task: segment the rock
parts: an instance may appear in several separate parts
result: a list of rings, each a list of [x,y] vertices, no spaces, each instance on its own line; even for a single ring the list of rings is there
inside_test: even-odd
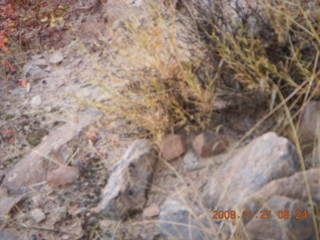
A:
[[[23,70],[24,73],[27,78],[28,79],[33,82],[35,82],[42,79],[46,77],[47,75],[46,71],[39,67],[32,64],[30,65],[31,64],[27,65],[26,65]]]
[[[77,180],[77,179],[79,176],[79,171],[77,168],[68,166],[62,166],[58,168],[49,172],[47,176],[47,182],[50,186],[55,187],[57,187],[72,183]]]
[[[8,232],[0,231],[0,239],[3,240],[19,240],[20,238]]]
[[[314,168],[316,169],[311,169],[304,172],[299,172],[294,174],[294,175],[275,180],[269,183],[262,188],[258,191],[245,199],[241,204],[241,208],[246,210],[251,211],[255,214],[262,207],[262,204],[269,200],[274,196],[281,196],[300,201],[306,203],[308,202],[308,192],[304,178],[305,174],[308,180],[308,184],[313,202],[314,202],[316,206],[320,204],[320,192],[319,188],[320,182],[320,168]]]
[[[312,215],[309,208],[307,204],[302,202],[298,200],[294,200],[286,197],[278,196],[274,196],[268,200],[266,204],[267,208],[262,207],[249,223],[246,225],[246,229],[247,233],[251,239],[261,240],[268,239],[284,239],[284,235],[286,239],[299,239],[303,240],[312,239],[315,233],[313,224]],[[265,213],[268,211],[270,211],[270,218],[266,217]]]
[[[159,205],[153,204],[143,210],[143,214],[142,215],[144,219],[149,218],[151,218],[159,215],[160,211],[160,210],[158,206]]]
[[[165,236],[165,239],[177,239],[190,240],[195,239],[199,240],[212,238],[212,234],[207,236],[206,232],[210,232],[206,227],[206,221],[202,221],[199,217],[194,215],[195,208],[192,213],[189,208],[181,201],[167,199],[161,206],[160,214],[158,218],[157,227],[161,235]]]
[[[314,148],[312,152],[305,158],[305,165],[306,169],[317,167],[319,167],[320,165],[320,144],[318,143]]]
[[[40,59],[33,61],[33,65],[34,64],[42,69],[46,68],[48,65],[47,61],[46,60],[42,58],[43,59]]]
[[[101,22],[83,22],[79,27],[79,35],[81,39],[86,40],[95,40],[99,39],[101,35],[105,32],[106,28],[106,24]]]
[[[48,170],[54,166],[48,159],[54,159],[59,162],[64,163],[65,159],[60,159],[61,154],[60,153],[61,149],[75,138],[80,134],[83,128],[90,124],[94,122],[98,119],[100,115],[84,116],[80,115],[79,120],[74,120],[62,126],[51,132],[41,144],[40,144],[16,164],[12,170],[8,172],[3,181],[2,185],[13,191],[17,191],[21,188],[27,187],[30,185],[45,181]],[[67,156],[70,157],[71,155]]]
[[[153,147],[148,141],[139,139],[133,142],[122,157],[121,161],[115,166],[109,179],[107,184],[102,192],[101,201],[95,211],[99,212],[112,219],[122,219],[129,215],[140,211],[143,209],[146,202],[146,194],[150,185],[155,165],[157,161],[157,154]]]
[[[34,222],[38,224],[44,220],[46,219],[46,217],[42,210],[38,208],[37,209],[33,209],[33,210],[29,212],[30,217],[32,218]]]
[[[195,170],[199,168],[199,164],[198,157],[193,151],[189,150],[185,155],[183,159],[184,164],[186,168],[190,171],[191,171]]]
[[[0,202],[0,219],[1,219],[3,215],[8,215],[13,207],[25,198],[27,196],[22,194],[14,196],[8,196],[6,189],[0,188],[0,197],[1,195]]]
[[[35,95],[37,96],[32,97],[31,102],[30,102],[32,107],[36,107],[35,108],[40,106],[42,102],[41,96],[39,95]]]
[[[51,55],[50,59],[50,63],[55,64],[56,64],[56,65],[61,63],[62,62],[64,57],[63,56],[61,52],[57,51],[58,52],[53,53],[53,55]]]
[[[104,16],[104,20],[108,22],[111,26],[115,21],[119,20],[124,21],[129,20],[130,16],[134,16],[140,14],[141,14],[143,8],[142,7],[143,3],[147,1],[145,0],[134,1],[128,0],[109,0],[111,1],[107,1],[107,3],[105,7],[106,11],[105,15]]]
[[[184,141],[183,140],[182,136],[175,134],[171,134],[167,136],[166,136],[163,142],[161,150],[162,155],[165,160],[170,161],[171,161],[185,153],[186,150]]]
[[[310,101],[305,107],[302,113],[301,124],[300,122],[299,131],[299,135],[306,141],[311,141],[315,140],[316,134],[318,132],[317,129],[319,129],[320,125],[320,101]]]
[[[236,204],[240,203],[250,195],[262,188],[265,185],[273,180],[289,176],[293,174],[299,170],[299,164],[297,154],[292,144],[285,138],[277,136],[275,133],[271,132],[265,134],[249,143],[249,144],[238,151],[236,155],[230,158],[227,163],[212,176],[205,187],[203,193],[203,200],[205,205],[212,209],[216,207],[221,203],[219,207],[225,210]]]
[[[248,29],[248,34],[255,36],[262,33],[260,31],[265,31],[268,26],[265,22],[264,16],[262,12],[262,1],[242,0],[223,0],[218,2],[214,0],[195,0],[188,3],[188,9],[193,12],[194,17],[203,21],[211,19],[216,25],[216,27],[220,27],[222,31],[228,32],[232,32],[236,31],[240,24],[244,24]]]
[[[202,133],[195,137],[195,138],[192,145],[194,150],[198,155],[198,156],[205,157],[209,157],[213,155],[217,154],[226,149],[228,144],[227,143],[226,139],[222,136],[211,131],[204,131],[206,132]]]

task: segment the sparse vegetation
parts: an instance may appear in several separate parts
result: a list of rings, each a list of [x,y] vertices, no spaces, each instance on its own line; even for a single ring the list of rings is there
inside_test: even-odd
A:
[[[77,97],[81,102],[102,110],[109,116],[125,119],[137,126],[138,132],[160,146],[164,136],[169,133],[187,133],[208,129],[218,132],[224,125],[222,114],[237,118],[239,113],[250,114],[258,108],[264,115],[254,115],[255,122],[248,127],[239,128],[239,141],[227,150],[231,152],[269,119],[272,119],[272,125],[258,131],[254,138],[264,131],[275,131],[280,135],[289,138],[296,148],[300,159],[301,170],[305,170],[304,151],[317,145],[319,135],[312,144],[303,142],[298,134],[299,118],[304,106],[311,100],[320,100],[320,3],[308,0],[261,0],[257,6],[249,6],[236,5],[233,12],[225,12],[223,0],[209,1],[205,4],[200,0],[182,0],[178,1],[152,1],[144,5],[143,14],[124,14],[123,18],[107,24],[107,36],[101,35],[92,49],[84,42],[83,47],[88,49],[88,55],[82,57],[92,59],[92,71],[83,73],[82,82],[72,79],[72,84],[96,85],[107,99],[94,101],[87,98],[93,92],[87,92],[86,98]],[[221,221],[220,229],[216,229],[209,216],[198,216],[199,212],[207,212],[200,195],[201,191],[189,176],[182,175],[179,167],[165,161],[160,161],[161,169],[165,169],[175,185],[171,188],[178,197],[192,199],[190,218],[197,223],[209,239],[213,236],[219,239],[246,239],[242,221]],[[85,212],[97,203],[102,186],[94,186],[93,175],[98,183],[100,176],[104,176],[103,185],[107,180],[106,172],[95,166],[84,177],[94,191],[94,200],[89,207],[83,207],[83,218],[86,232],[83,238],[98,239],[105,235],[130,239],[130,230],[136,226],[143,229],[156,223],[156,220],[137,221],[134,217],[124,222],[111,222],[108,234],[103,233],[99,227],[100,221],[99,216]],[[46,1],[32,2],[31,7],[21,8],[19,19],[22,27],[58,28],[67,9],[64,5],[58,4],[50,8]],[[21,38],[19,44],[10,42],[9,33],[17,31],[10,22],[0,29],[0,44],[3,76],[17,72],[20,63],[13,62],[16,50],[21,47],[25,39]],[[108,147],[113,148],[114,142],[99,132],[89,131],[86,137],[93,152],[99,153],[97,159],[108,158],[97,150]],[[26,139],[31,146],[37,146],[48,132],[42,128],[34,133],[27,134]],[[12,11],[23,5],[24,1],[13,1],[16,5],[0,9],[0,20],[7,19],[14,15]],[[79,167],[86,168],[86,164],[92,160],[92,156],[88,153],[78,161]],[[310,207],[314,213],[314,204],[311,196],[307,178],[304,178]],[[0,231],[12,223],[11,218],[0,219]],[[4,132],[0,138],[12,143],[14,139],[11,132]],[[50,65],[50,69],[58,69],[62,64],[49,64],[47,58],[39,65]],[[73,166],[78,150],[72,156],[65,164]],[[169,189],[158,184],[153,191],[163,192]],[[9,112],[3,120],[9,121],[17,117]],[[95,143],[105,137],[103,146],[96,148]],[[314,227],[318,232],[316,216],[312,215]],[[119,159],[108,159],[110,166]],[[193,228],[193,224],[185,223],[185,228]],[[99,122],[101,129],[109,124]],[[222,106],[216,108],[216,103],[222,101]],[[56,107],[48,110],[54,114]],[[228,159],[229,155],[223,157],[222,162]],[[73,46],[76,52],[78,45]],[[201,210],[196,212],[195,206]],[[83,69],[89,66],[83,64]],[[119,144],[123,140],[119,137]]]
[[[113,32],[113,46],[117,46],[125,60],[127,83],[120,87],[103,87],[112,96],[110,105],[103,108],[135,122],[150,133],[158,141],[164,133],[185,129],[191,129],[208,127],[215,114],[212,107],[217,96],[245,98],[249,101],[267,105],[270,111],[287,98],[286,103],[294,116],[305,102],[319,97],[319,67],[318,63],[319,53],[319,7],[316,2],[312,4],[307,1],[282,1],[265,1],[254,9],[238,7],[234,12],[238,17],[236,22],[223,21],[223,11],[213,5],[205,8],[187,1],[182,1],[180,8],[189,15],[181,20],[193,30],[187,33],[189,39],[184,41],[195,42],[203,47],[202,52],[198,51],[191,52],[191,56],[185,57],[186,50],[181,47],[180,31],[189,31],[179,27],[180,12],[163,12],[163,7],[150,5],[144,10],[150,14],[148,24],[137,16],[130,21],[124,20],[122,24],[126,31],[126,36],[121,36],[121,43],[118,29]],[[283,130],[288,123],[288,118],[282,118],[282,124],[275,129],[285,135]],[[120,81],[109,71],[108,76],[115,82]],[[137,53],[131,53],[133,44]],[[193,12],[206,13],[197,15]],[[98,84],[103,86],[103,81]]]
[[[320,38],[319,18],[320,8],[319,3],[307,1],[280,1],[265,1],[254,9],[237,7],[234,14],[238,16],[235,22],[224,19],[224,9],[214,6],[204,7],[189,1],[183,1],[179,6],[181,11],[185,13],[183,20],[186,28],[180,28],[179,21],[181,16],[179,12],[165,12],[163,6],[148,5],[144,10],[150,14],[147,22],[137,16],[129,20],[124,18],[120,26],[126,31],[125,37],[117,28],[112,31],[113,40],[110,45],[117,48],[124,62],[121,66],[127,82],[121,84],[118,75],[100,68],[116,84],[105,86],[102,80],[96,82],[111,99],[107,104],[93,104],[107,112],[116,114],[133,122],[148,132],[155,142],[159,145],[165,133],[219,127],[211,124],[218,113],[212,108],[217,97],[230,99],[243,105],[258,104],[264,106],[266,115],[243,137],[241,142],[270,116],[275,123],[272,130],[290,139],[298,149],[301,167],[305,169],[302,154],[304,147],[300,141],[297,131],[298,117],[307,101],[320,98],[320,70],[319,66]],[[187,31],[187,42],[200,45],[203,51],[189,51],[182,47],[181,31]],[[241,226],[229,225],[231,231],[237,232]],[[312,206],[312,198],[308,190],[309,202]],[[313,214],[313,222],[316,230],[316,220]],[[308,181],[304,179],[307,189],[309,188]]]

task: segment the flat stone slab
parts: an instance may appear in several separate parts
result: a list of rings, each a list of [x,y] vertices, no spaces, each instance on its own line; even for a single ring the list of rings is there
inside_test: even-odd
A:
[[[79,118],[79,120],[70,122],[60,127],[54,131],[49,134],[45,139],[26,156],[16,164],[12,170],[6,175],[3,181],[2,185],[13,191],[17,191],[21,188],[25,187],[42,182],[46,180],[46,176],[50,166],[54,163],[50,160],[50,156],[58,152],[64,146],[74,138],[79,135],[82,130],[87,126],[97,120],[98,114],[95,118],[91,116],[87,118]]]

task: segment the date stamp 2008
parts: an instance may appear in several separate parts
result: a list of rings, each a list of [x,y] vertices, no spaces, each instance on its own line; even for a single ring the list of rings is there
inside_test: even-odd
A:
[[[308,216],[307,211],[303,211],[297,210],[292,212],[287,210],[277,211],[272,211],[266,210],[260,211],[254,215],[252,211],[243,211],[239,212],[231,210],[232,211],[212,211],[212,215],[211,219],[221,220],[234,219],[250,219],[254,218],[263,220],[266,219],[276,218],[281,219],[289,219],[293,218],[298,219],[307,219]]]

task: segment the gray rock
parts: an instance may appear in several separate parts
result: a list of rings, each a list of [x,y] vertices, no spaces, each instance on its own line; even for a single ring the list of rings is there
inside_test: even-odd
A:
[[[298,200],[294,200],[286,197],[280,196],[274,196],[266,202],[266,207],[262,207],[252,219],[246,226],[246,229],[250,239],[260,240],[269,239],[294,239],[305,240],[309,239],[311,240],[315,233],[314,228],[311,211],[307,204]]]
[[[46,74],[45,70],[41,69],[41,68],[36,66],[32,66],[29,70],[29,71],[25,73],[27,78],[31,81],[34,82],[42,79],[46,77],[47,76],[47,72]]]
[[[61,149],[79,135],[84,128],[98,119],[100,115],[94,114],[89,116],[87,115],[79,116],[79,121],[73,121],[60,127],[53,131],[35,148],[15,165],[11,172],[10,170],[3,180],[2,185],[13,191],[17,191],[30,185],[45,181],[48,170],[53,166],[53,163],[49,161],[50,157],[55,159],[60,162],[63,163],[65,159],[59,159],[59,156],[61,156]],[[72,151],[69,153],[72,154]],[[71,155],[67,156],[70,157]]]
[[[189,150],[185,155],[183,159],[184,164],[186,168],[190,171],[191,171],[195,170],[199,168],[199,164],[198,157],[193,151]]]
[[[157,227],[161,235],[165,236],[166,239],[187,240],[191,240],[195,239],[199,240],[206,239],[210,239],[210,236],[207,236],[208,228],[207,230],[206,221],[201,220],[197,215],[196,217],[193,208],[193,211],[180,201],[168,199],[161,206],[160,214],[158,218]]]
[[[57,51],[58,52],[53,53],[53,55],[51,55],[50,59],[50,63],[55,64],[59,64],[63,61],[63,57],[62,53]]]
[[[42,101],[41,96],[39,95],[35,95],[37,96],[32,97],[31,102],[30,102],[32,107],[39,107],[41,105]]]
[[[46,217],[44,213],[41,209],[37,208],[32,210],[31,210],[29,214],[31,218],[32,218],[34,222],[38,224],[44,220],[46,219]]]
[[[299,170],[299,164],[297,154],[292,144],[287,139],[278,136],[274,133],[270,132],[254,140],[246,146],[239,150],[236,155],[229,159],[227,163],[213,175],[207,184],[204,189],[203,196],[204,204],[210,208],[216,208],[220,202],[219,206],[225,210],[230,208],[234,205],[240,203],[250,195],[262,188],[265,185],[273,180],[289,176],[293,174]]]
[[[42,69],[46,68],[48,66],[48,62],[44,59],[39,59],[33,62],[34,64]]]
[[[20,238],[8,232],[2,231],[0,231],[0,239],[3,240],[20,240]]]
[[[319,188],[320,182],[320,168],[314,168],[316,169],[311,169],[304,172],[298,172],[291,176],[275,180],[269,183],[259,190],[247,198],[241,204],[241,208],[246,210],[251,211],[255,214],[263,205],[263,204],[274,196],[281,196],[300,201],[306,203],[309,201],[308,196],[308,189],[309,189],[313,201],[316,205],[320,205],[320,192]],[[308,182],[308,188],[306,187],[305,176]]]
[[[320,145],[318,142],[314,148],[312,152],[305,158],[305,165],[306,169],[317,167],[319,167],[320,165]]]
[[[8,196],[4,194],[1,191],[0,206],[0,220],[3,216],[4,215],[8,215],[13,207],[25,198],[26,196],[24,195]]]
[[[98,206],[95,210],[112,219],[122,219],[131,214],[142,211],[147,200],[146,195],[150,185],[155,165],[157,161],[157,155],[155,150],[151,144],[148,141],[139,139],[133,142],[127,150],[118,164],[114,168],[106,186],[105,187],[102,193],[102,199]]]

